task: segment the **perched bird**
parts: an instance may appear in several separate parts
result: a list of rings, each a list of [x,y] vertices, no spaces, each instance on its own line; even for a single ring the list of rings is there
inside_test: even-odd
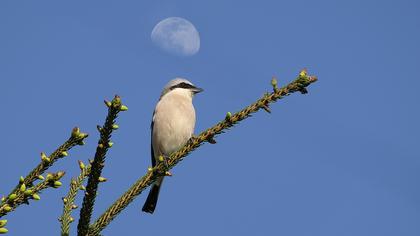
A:
[[[151,126],[151,154],[152,166],[155,166],[159,161],[159,157],[162,156],[166,158],[186,144],[188,140],[192,137],[194,130],[196,118],[195,111],[192,101],[194,95],[204,90],[200,88],[198,88],[186,79],[176,78],[167,83],[162,92],[154,111]],[[159,193],[164,177],[160,177],[151,187],[150,191],[142,209],[142,211],[153,214],[158,200]]]

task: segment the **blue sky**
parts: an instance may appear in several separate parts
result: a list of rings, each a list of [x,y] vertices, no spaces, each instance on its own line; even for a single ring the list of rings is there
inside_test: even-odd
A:
[[[0,146],[1,153],[0,194],[7,194],[21,176],[29,172],[38,162],[41,150],[49,153],[67,138],[72,127],[77,126],[91,134],[85,147],[72,149],[68,158],[57,163],[52,170],[67,170],[63,188],[43,192],[41,201],[22,207],[7,217],[10,235],[26,235],[31,232],[46,235],[56,235],[59,231],[58,217],[62,210],[61,197],[67,193],[70,177],[78,173],[77,159],[86,160],[93,155],[98,136],[95,126],[103,123],[106,112],[102,100],[119,93],[130,110],[118,118],[120,128],[113,136],[114,145],[108,155],[104,176],[110,180],[101,185],[95,211],[97,217],[150,166],[149,147],[151,115],[164,83],[177,76],[185,77],[206,90],[196,97],[197,133],[221,120],[227,111],[237,111],[271,89],[270,78],[277,75],[280,84],[288,84],[304,66],[320,80],[310,87],[307,95],[293,95],[273,105],[271,115],[260,112],[217,139],[218,145],[204,145],[173,170],[174,176],[165,182],[155,214],[151,216],[140,212],[146,194],[141,195],[104,231],[104,235],[300,235],[360,235],[420,235],[419,142],[420,126],[418,69],[420,65],[420,26],[419,3],[415,1],[179,1],[162,1],[74,1],[67,3],[56,1],[0,1],[0,98],[2,102]],[[172,16],[184,17],[194,24],[201,36],[201,50],[192,57],[181,57],[166,53],[154,45],[150,39],[151,30],[160,20]]]

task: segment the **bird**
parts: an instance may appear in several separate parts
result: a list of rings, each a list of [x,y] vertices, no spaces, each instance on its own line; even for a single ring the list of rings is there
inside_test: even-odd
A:
[[[161,156],[165,159],[185,145],[193,135],[195,126],[196,118],[195,110],[192,101],[194,96],[198,93],[202,92],[203,88],[198,88],[185,78],[175,78],[168,82],[165,86],[161,94],[153,113],[151,125],[151,161],[153,167],[157,165]],[[153,214],[156,207],[160,190],[164,177],[162,176],[157,179],[151,188],[142,209],[143,212]]]

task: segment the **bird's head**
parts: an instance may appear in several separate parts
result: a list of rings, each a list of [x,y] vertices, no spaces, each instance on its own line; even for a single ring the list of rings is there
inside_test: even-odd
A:
[[[185,79],[181,78],[175,78],[167,83],[162,92],[161,97],[171,92],[175,92],[179,93],[184,94],[191,97],[191,98],[196,94],[201,92],[204,90],[201,88],[199,88],[194,85],[189,81]]]

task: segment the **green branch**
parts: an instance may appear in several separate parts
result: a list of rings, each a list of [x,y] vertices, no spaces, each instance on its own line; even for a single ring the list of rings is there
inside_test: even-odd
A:
[[[21,205],[22,201],[26,203],[27,199],[30,194],[25,195],[33,186],[35,181],[43,178],[42,174],[49,168],[58,160],[68,155],[68,151],[73,147],[77,145],[84,145],[84,140],[88,135],[88,134],[80,132],[79,128],[75,127],[72,131],[70,138],[63,144],[53,152],[49,157],[45,153],[41,153],[41,162],[25,177],[20,177],[19,184],[11,191],[7,197],[3,197],[0,206],[0,217],[1,217],[16,209],[17,206]]]
[[[40,200],[39,194],[43,190],[50,187],[57,188],[63,184],[59,180],[64,176],[65,172],[60,171],[56,173],[48,173],[46,178],[42,177],[39,178],[43,181],[28,189],[25,184],[22,184],[17,192],[10,194],[7,198],[3,199],[2,206],[0,206],[0,215],[5,215],[10,212],[14,210],[19,206],[24,203],[29,204],[30,199],[36,200]]]
[[[166,166],[164,163],[160,163],[153,168],[149,168],[148,172],[133,185],[100,216],[89,229],[89,235],[97,235],[124,209],[146,188],[155,182],[158,177],[167,174],[167,170],[171,169],[191,152],[203,144],[204,142],[215,143],[214,137],[229,128],[250,116],[251,114],[263,109],[268,112],[270,112],[268,105],[295,92],[307,93],[306,87],[315,82],[317,78],[313,76],[308,76],[305,70],[302,70],[299,75],[298,78],[286,86],[281,88],[277,88],[277,81],[274,79],[272,80],[273,92],[265,94],[264,96],[252,104],[240,111],[232,115],[229,111],[224,120],[212,127],[206,130],[196,137],[191,139],[185,146],[170,156],[167,160]]]
[[[89,175],[91,166],[89,165],[86,166],[83,162],[79,161],[79,165],[81,172],[77,178],[71,180],[69,193],[68,193],[66,197],[63,198],[64,207],[63,208],[63,213],[60,219],[61,223],[61,235],[63,236],[67,236],[69,235],[70,225],[74,220],[74,219],[71,215],[72,210],[77,208],[77,206],[74,202],[78,191],[80,190],[84,190],[83,181],[84,183],[85,178]]]
[[[125,111],[129,108],[122,104],[119,96],[115,96],[112,102],[104,101],[108,108],[108,114],[105,123],[103,127],[97,126],[100,133],[100,137],[96,151],[94,159],[91,164],[91,170],[89,176],[85,194],[83,201],[82,207],[80,212],[80,216],[78,224],[78,235],[83,236],[87,235],[95,201],[97,191],[101,176],[102,170],[104,166],[105,158],[108,150],[113,144],[110,140],[112,131],[119,127],[115,124],[114,124],[119,112],[121,111]]]

